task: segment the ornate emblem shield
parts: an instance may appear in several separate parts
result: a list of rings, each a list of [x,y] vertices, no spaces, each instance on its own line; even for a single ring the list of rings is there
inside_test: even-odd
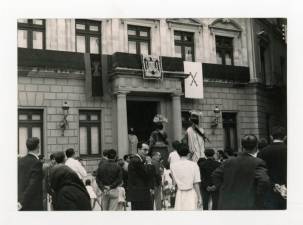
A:
[[[143,78],[146,79],[161,79],[163,78],[162,71],[162,64],[159,56],[143,55],[142,56],[142,60]]]

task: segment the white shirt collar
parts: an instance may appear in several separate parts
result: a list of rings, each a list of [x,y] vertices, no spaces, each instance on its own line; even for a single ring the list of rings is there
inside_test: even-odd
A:
[[[258,152],[253,153],[255,154],[250,153],[246,153],[250,155],[251,155],[251,156],[256,158],[258,153]]]
[[[32,155],[38,159],[39,161],[39,159],[38,155],[32,152],[28,152],[28,154]]]
[[[143,161],[142,157],[138,154],[135,154],[141,159],[139,160]]]
[[[274,139],[273,142],[274,143],[283,143],[283,140]]]

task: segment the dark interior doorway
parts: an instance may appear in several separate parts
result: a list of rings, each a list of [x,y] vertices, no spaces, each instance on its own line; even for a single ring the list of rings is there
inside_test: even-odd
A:
[[[145,101],[127,101],[127,116],[128,128],[132,127],[134,129],[139,141],[145,142],[148,141],[151,133],[154,129],[153,119],[156,114],[157,114],[157,110],[158,102]]]

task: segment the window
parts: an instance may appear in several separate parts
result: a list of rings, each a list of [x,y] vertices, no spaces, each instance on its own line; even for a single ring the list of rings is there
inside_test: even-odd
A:
[[[224,140],[224,150],[226,151],[230,151],[235,152],[238,150],[237,133],[237,128],[236,113],[222,113],[223,122],[223,126],[224,134],[223,132]]]
[[[45,49],[45,20],[43,19],[18,19],[18,47],[36,49]]]
[[[260,56],[261,72],[261,77],[262,81],[266,83],[266,59],[265,61],[266,55],[265,57],[266,47],[265,49],[264,45],[260,45]]]
[[[40,154],[43,154],[43,110],[35,109],[19,109],[18,112],[18,155],[23,156],[27,154],[26,140],[31,137],[38,137],[40,140]]]
[[[194,61],[194,34],[189,32],[175,31],[174,33],[175,51],[175,56],[181,58],[185,61]]]
[[[136,54],[149,55],[151,54],[150,37],[150,29],[151,28],[138,26],[128,25],[128,52],[131,53]]]
[[[79,140],[80,146],[80,155],[92,156],[95,155],[100,155],[101,151],[101,142],[100,144],[101,134],[100,136],[101,130],[100,111],[90,111],[83,110],[79,111],[79,132],[80,142]]]
[[[229,65],[234,65],[233,54],[233,38],[220,36],[217,36],[215,37],[216,41],[216,54],[217,62],[218,64]]]
[[[84,20],[77,19],[76,22],[76,51],[79,52],[85,53],[100,54],[101,52],[101,27],[100,22],[96,21]]]

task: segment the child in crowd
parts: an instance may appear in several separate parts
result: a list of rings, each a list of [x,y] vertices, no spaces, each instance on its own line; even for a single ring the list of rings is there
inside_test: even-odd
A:
[[[100,204],[98,200],[97,200],[97,196],[91,185],[91,180],[88,179],[85,181],[86,189],[90,197],[91,201],[92,209],[94,209],[96,201],[97,203],[98,201],[99,206]]]
[[[96,202],[97,202],[101,209],[102,211],[102,204],[101,206],[102,198],[102,192],[98,186],[97,181],[96,183],[96,179],[97,171],[93,171],[92,176],[91,185],[93,189],[96,194],[97,198]]]
[[[118,189],[118,205],[117,210],[120,211],[126,211],[126,198],[125,189],[121,186],[119,186]]]

